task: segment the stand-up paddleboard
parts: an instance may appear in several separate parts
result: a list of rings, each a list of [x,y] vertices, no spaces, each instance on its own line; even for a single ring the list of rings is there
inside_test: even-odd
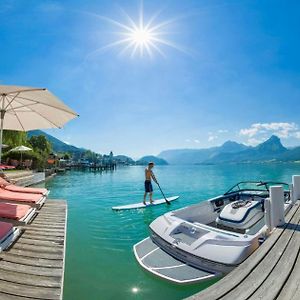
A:
[[[154,203],[152,204],[149,203],[151,202],[146,201],[146,205],[144,205],[142,201],[138,203],[121,206],[115,206],[111,208],[114,210],[123,210],[136,209],[150,207],[163,204],[167,204],[166,203],[165,199],[157,199],[159,200],[154,200]],[[170,197],[166,198],[169,202],[176,200],[180,197],[178,196],[172,196],[174,197]]]

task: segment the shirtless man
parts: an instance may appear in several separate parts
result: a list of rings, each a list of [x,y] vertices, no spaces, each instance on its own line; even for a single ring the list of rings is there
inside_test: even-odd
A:
[[[154,167],[154,163],[149,161],[148,166],[145,170],[145,191],[143,200],[143,204],[146,205],[146,197],[149,192],[150,203],[152,204],[153,202],[152,198],[153,190],[151,179],[153,179],[154,182],[157,183],[157,181],[152,171],[153,167]]]

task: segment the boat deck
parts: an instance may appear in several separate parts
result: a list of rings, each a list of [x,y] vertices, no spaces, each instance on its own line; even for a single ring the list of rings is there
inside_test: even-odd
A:
[[[64,270],[67,206],[66,202],[62,200],[47,200],[32,223],[23,227],[24,231],[18,240],[13,244],[11,248],[0,253],[0,300],[6,300],[43,299],[62,299]]]
[[[203,291],[188,298],[189,300],[238,299],[236,300],[253,299],[261,299],[265,300],[278,299],[283,300],[300,299],[300,208],[299,201],[292,208],[286,217],[286,222],[285,226],[276,228],[272,235],[262,244],[263,245],[233,271],[219,281]]]

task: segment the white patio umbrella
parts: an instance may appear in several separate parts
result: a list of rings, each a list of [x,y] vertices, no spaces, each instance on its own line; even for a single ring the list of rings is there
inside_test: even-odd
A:
[[[45,88],[37,88],[17,86],[8,86],[0,85],[0,116],[1,120],[0,125],[0,162],[1,164],[3,132],[3,129],[22,131],[27,131],[37,129],[56,128],[60,128],[67,122],[78,116],[76,113]]]
[[[10,152],[22,152],[31,151],[32,149],[28,147],[21,145],[22,146],[18,146],[10,150]]]
[[[20,152],[21,154],[21,164],[22,162],[22,156],[23,152],[32,151],[32,149],[28,147],[21,145],[22,146],[18,146],[10,150],[9,152]]]

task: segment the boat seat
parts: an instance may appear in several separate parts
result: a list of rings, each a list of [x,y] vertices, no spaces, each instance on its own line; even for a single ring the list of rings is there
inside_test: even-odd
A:
[[[247,229],[251,227],[261,219],[264,215],[262,207],[262,202],[258,200],[238,200],[240,201],[235,201],[231,203],[227,204],[221,212],[216,221],[219,224],[228,227],[242,229]]]

